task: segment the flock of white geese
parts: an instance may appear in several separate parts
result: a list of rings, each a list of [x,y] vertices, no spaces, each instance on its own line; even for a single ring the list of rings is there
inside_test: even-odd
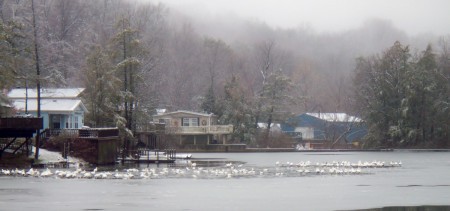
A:
[[[146,179],[169,178],[202,178],[206,179],[221,178],[241,178],[264,177],[291,177],[321,175],[348,175],[369,174],[366,169],[375,168],[393,168],[402,166],[402,162],[389,162],[379,161],[365,162],[359,161],[355,163],[347,161],[338,161],[315,163],[308,161],[303,161],[296,163],[288,162],[282,163],[277,161],[274,166],[262,167],[254,167],[230,162],[218,167],[200,167],[194,162],[189,162],[186,166],[180,167],[166,167],[144,168],[139,169],[134,168],[110,171],[99,171],[97,167],[92,170],[88,170],[80,168],[72,169],[37,169],[31,168],[27,170],[23,169],[1,169],[0,176],[27,177],[53,178],[68,179]]]

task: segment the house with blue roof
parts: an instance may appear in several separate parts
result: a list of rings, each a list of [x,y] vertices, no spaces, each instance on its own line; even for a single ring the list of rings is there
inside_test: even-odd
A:
[[[43,117],[43,129],[78,129],[84,127],[84,114],[88,111],[81,100],[81,94],[84,90],[84,88],[47,88],[41,90],[40,94],[41,98],[40,102],[41,108],[41,117]],[[8,93],[8,97],[12,103],[13,108],[15,111],[16,115],[28,115],[37,116],[37,89],[26,89],[20,88],[18,89],[13,89]]]
[[[318,146],[323,145],[331,146],[336,144],[341,145],[354,145],[360,142],[367,133],[367,128],[362,119],[343,113],[305,113],[289,119],[285,123],[281,124],[281,130],[295,139],[299,143],[313,147],[312,145]]]

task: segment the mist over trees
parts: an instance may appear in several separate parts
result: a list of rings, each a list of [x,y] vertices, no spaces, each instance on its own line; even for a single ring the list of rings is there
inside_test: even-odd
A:
[[[36,88],[35,63],[40,62],[41,75],[39,79],[43,87],[86,87],[85,102],[89,110],[85,124],[95,127],[114,126],[119,122],[131,133],[139,125],[149,121],[156,108],[212,112],[219,115],[221,124],[234,124],[235,142],[254,142],[256,123],[265,122],[270,130],[271,123],[281,122],[290,115],[305,112],[344,112],[365,117],[374,129],[371,138],[382,141],[373,145],[396,146],[410,146],[432,140],[436,144],[448,139],[448,83],[450,69],[448,39],[425,35],[412,37],[395,27],[391,22],[383,20],[368,20],[361,27],[337,33],[317,33],[311,28],[277,29],[260,22],[242,20],[233,16],[210,19],[196,17],[182,11],[173,10],[165,5],[122,0],[34,0],[37,40],[33,36],[31,0],[16,0],[12,1],[0,1],[0,69],[1,73],[0,88],[25,87]],[[404,62],[408,67],[388,61],[388,52],[400,54],[394,58]],[[375,88],[388,89],[390,85],[381,83],[400,83],[379,97]],[[390,103],[387,111],[380,105],[371,104],[373,100]],[[35,61],[34,44],[38,45],[39,61]],[[394,78],[377,79],[383,71]],[[390,72],[384,70],[395,66]]]

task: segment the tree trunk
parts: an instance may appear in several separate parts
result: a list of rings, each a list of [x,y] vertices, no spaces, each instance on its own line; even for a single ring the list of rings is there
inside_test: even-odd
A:
[[[37,33],[36,18],[34,4],[34,0],[31,1],[32,13],[33,17],[32,19],[33,29],[34,43],[35,59],[36,73],[37,77],[36,81],[37,85],[37,117],[39,118],[41,117],[40,96],[40,68],[39,61],[38,46]],[[36,135],[36,141],[35,145],[36,149],[35,154],[35,159],[36,161],[39,157],[40,137],[40,130],[37,130]]]

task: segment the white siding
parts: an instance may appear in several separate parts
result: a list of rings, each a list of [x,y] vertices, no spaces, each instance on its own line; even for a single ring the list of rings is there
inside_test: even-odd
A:
[[[309,140],[314,139],[314,129],[311,127],[296,127],[294,131],[297,132],[303,133],[302,134],[302,139],[305,140]]]

